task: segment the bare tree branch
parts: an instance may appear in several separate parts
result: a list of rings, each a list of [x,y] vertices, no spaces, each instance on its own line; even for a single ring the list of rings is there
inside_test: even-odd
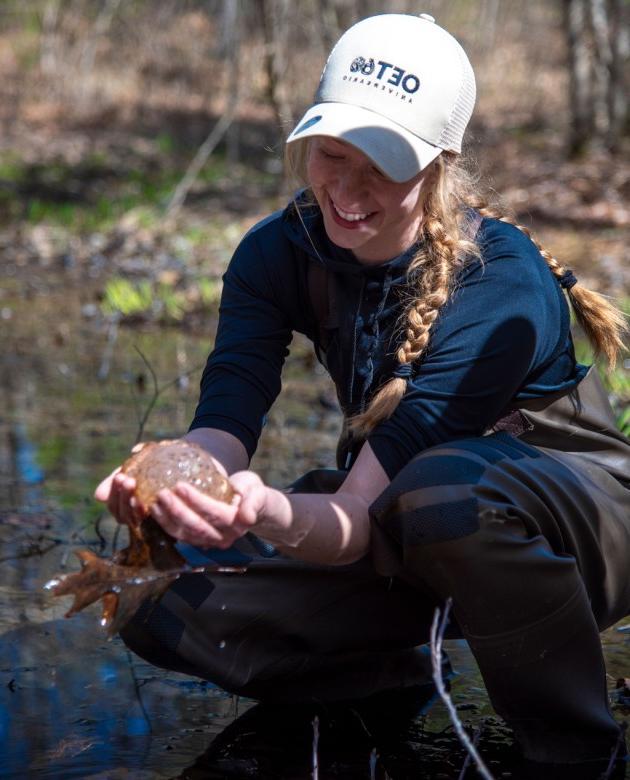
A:
[[[479,773],[486,780],[494,780],[493,776],[489,771],[458,717],[456,709],[445,687],[442,675],[442,646],[444,634],[448,621],[448,615],[453,601],[449,598],[446,602],[442,616],[440,610],[436,608],[430,634],[431,640],[430,644],[433,674],[433,679],[439,694],[446,707],[453,726],[460,741],[472,758]]]

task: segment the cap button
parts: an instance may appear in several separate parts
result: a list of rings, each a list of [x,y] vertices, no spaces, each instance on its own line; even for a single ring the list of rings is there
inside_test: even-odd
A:
[[[435,18],[429,14],[427,13],[421,13],[420,15],[419,13],[419,18],[423,19],[429,22],[435,23]]]

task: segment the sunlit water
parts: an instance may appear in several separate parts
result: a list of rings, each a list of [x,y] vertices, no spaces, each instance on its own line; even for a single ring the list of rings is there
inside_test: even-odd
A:
[[[91,497],[96,483],[129,452],[154,395],[154,376],[161,391],[142,434],[145,439],[173,438],[184,432],[193,414],[201,368],[211,344],[211,323],[206,337],[173,330],[115,328],[80,296],[66,296],[63,289],[53,289],[29,303],[5,295],[2,302],[0,472],[0,778],[192,778],[249,777],[308,778],[313,776],[313,727],[310,713],[260,712],[253,702],[228,695],[210,684],[152,667],[130,654],[118,638],[107,642],[98,624],[98,609],[89,609],[70,620],[63,619],[70,599],[54,600],[42,590],[42,584],[59,571],[77,568],[72,551],[84,546],[110,553],[116,526]],[[430,703],[404,738],[379,744],[379,755],[372,753],[379,736],[368,732],[352,713],[320,712],[319,777],[459,778],[465,757],[441,703]],[[330,466],[340,420],[331,400],[330,388],[299,340],[285,372],[284,391],[271,416],[254,465],[271,484],[282,485],[312,467]],[[452,681],[452,695],[464,723],[476,729],[484,719],[480,747],[496,777],[511,777],[514,755],[509,732],[494,718],[472,656],[463,642],[446,643],[457,675]],[[611,685],[630,671],[629,635],[617,628],[604,635]]]

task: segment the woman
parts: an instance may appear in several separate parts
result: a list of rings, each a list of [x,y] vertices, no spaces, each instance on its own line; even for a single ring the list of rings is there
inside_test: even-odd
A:
[[[235,505],[221,505],[185,484],[161,493],[151,513],[178,540],[206,550],[208,559],[248,562],[248,574],[239,578],[190,575],[177,581],[153,611],[141,610],[122,637],[138,653],[154,663],[210,679],[229,690],[264,699],[344,699],[417,686],[428,679],[426,644],[433,611],[451,597],[456,621],[451,635],[466,637],[479,664],[492,704],[512,727],[528,760],[552,762],[607,760],[621,733],[609,711],[599,632],[630,611],[630,584],[625,565],[630,547],[630,443],[618,433],[594,372],[575,362],[565,293],[596,348],[612,361],[621,345],[622,316],[601,297],[579,285],[574,275],[476,197],[456,165],[462,138],[474,105],[475,85],[471,65],[459,44],[430,17],[391,14],[365,19],[344,34],[327,60],[315,102],[288,139],[288,160],[308,186],[284,212],[268,217],[245,236],[226,273],[217,341],[203,376],[200,402],[188,438],[208,449],[241,496]],[[247,469],[267,412],[280,389],[281,367],[294,329],[310,336],[335,382],[347,424],[338,452],[340,470],[310,472],[286,492],[272,489]],[[133,479],[115,473],[100,485],[96,494],[123,523],[134,514]]]

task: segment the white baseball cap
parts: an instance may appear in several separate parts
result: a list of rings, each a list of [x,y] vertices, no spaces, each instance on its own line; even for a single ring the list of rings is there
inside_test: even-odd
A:
[[[382,14],[364,19],[353,26],[341,37],[333,49],[324,68],[314,102],[288,138],[287,143],[318,135],[330,136],[346,141],[367,155],[392,180],[400,182],[410,179],[430,163],[444,150],[461,152],[462,137],[473,110],[476,94],[474,73],[468,58],[460,44],[429,15]]]

